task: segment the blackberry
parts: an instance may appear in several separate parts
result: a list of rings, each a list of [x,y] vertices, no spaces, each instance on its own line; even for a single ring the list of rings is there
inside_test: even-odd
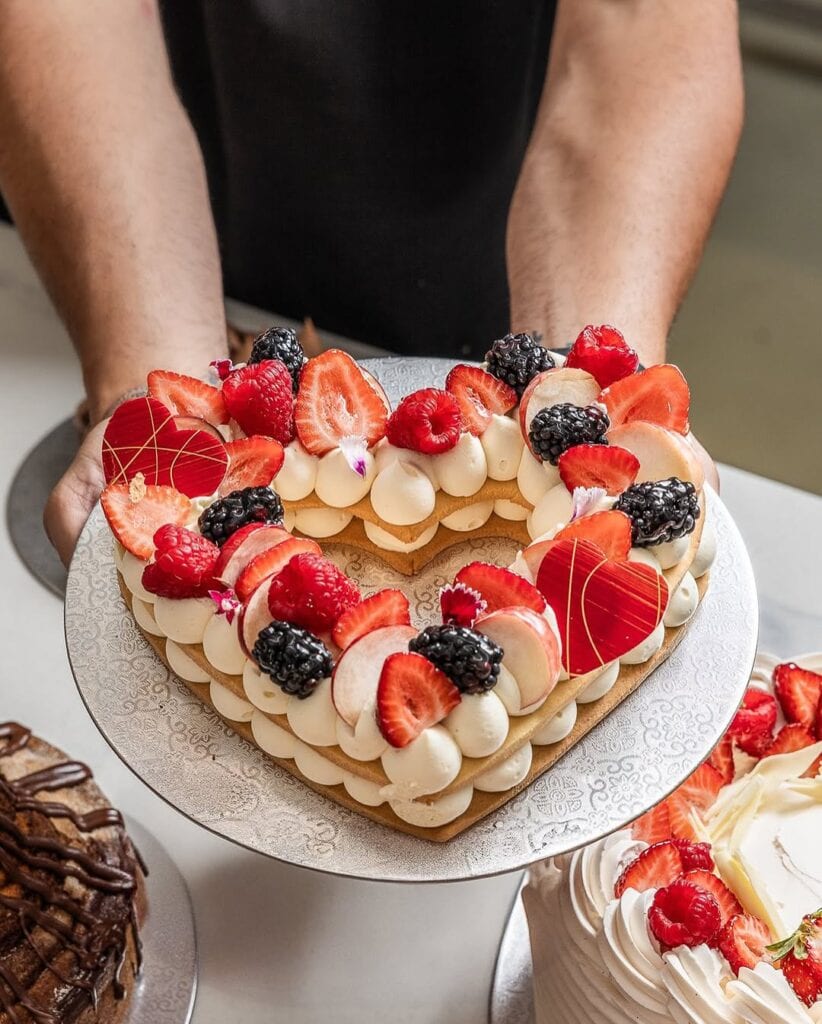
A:
[[[266,672],[285,693],[304,699],[311,695],[322,680],[330,676],[333,668],[333,657],[321,639],[311,632],[281,620],[274,620],[260,631],[251,653],[262,671]]]
[[[220,546],[239,528],[253,522],[283,524],[283,508],[279,495],[269,486],[262,487],[250,487],[232,492],[225,497],[218,499],[204,510],[198,520],[200,531],[203,536]]]
[[[628,515],[632,524],[632,542],[634,546],[652,546],[678,539],[692,532],[700,513],[699,504],[694,485],[690,482],[673,477],[661,481],[637,483],[631,486],[619,496],[614,507]]]
[[[451,679],[462,693],[477,694],[491,690],[497,684],[503,653],[502,648],[487,637],[467,627],[446,624],[429,626],[409,642],[409,650],[422,655]]]
[[[525,333],[509,334],[494,342],[485,357],[488,370],[493,376],[511,386],[520,398],[528,384],[538,373],[555,367],[554,360],[549,351],[537,342],[534,336]]]
[[[294,330],[282,327],[272,327],[260,335],[254,340],[248,363],[255,364],[267,360],[276,359],[282,361],[286,366],[292,378],[292,386],[294,394],[298,390],[300,374],[303,366],[307,360],[302,347]]]
[[[597,404],[581,407],[568,403],[561,403],[541,410],[534,416],[529,431],[529,438],[532,451],[543,461],[556,465],[560,456],[568,449],[580,444],[598,444],[607,445],[605,434],[611,424],[605,408]]]

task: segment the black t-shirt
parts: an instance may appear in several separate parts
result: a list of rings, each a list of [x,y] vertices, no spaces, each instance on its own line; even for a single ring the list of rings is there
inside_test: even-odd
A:
[[[165,0],[163,16],[176,83],[203,147],[222,252],[227,293],[297,319],[310,315],[322,327],[384,347],[415,354],[479,354],[508,327],[508,294],[504,255],[507,213],[544,82],[554,10],[551,0]]]

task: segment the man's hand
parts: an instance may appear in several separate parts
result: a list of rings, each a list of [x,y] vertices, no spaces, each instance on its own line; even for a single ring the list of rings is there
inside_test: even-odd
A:
[[[541,330],[550,349],[571,343],[584,324],[610,323],[620,329],[646,365],[663,361],[669,328],[696,268],[731,168],[742,124],[743,98],[736,4],[730,0],[559,0],[546,84],[510,212],[507,243],[512,330]]]
[[[46,532],[64,565],[68,566],[78,539],[87,520],[105,485],[101,461],[102,438],[108,420],[104,420],[88,433],[71,465],[55,487],[49,498],[44,511],[44,524]]]
[[[167,58],[157,0],[3,0],[0,29],[0,185],[21,236],[80,356],[92,423],[97,423],[129,389],[144,386],[147,373],[158,366],[202,377],[210,361],[227,353],[220,264],[203,163],[194,132],[176,95]],[[100,457],[101,426],[95,427],[50,499],[45,514],[46,529],[64,562],[68,562],[83,525],[103,485]]]

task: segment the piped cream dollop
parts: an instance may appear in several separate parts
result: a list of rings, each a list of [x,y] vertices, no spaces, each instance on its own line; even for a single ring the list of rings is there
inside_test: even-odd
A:
[[[352,469],[341,448],[334,448],[319,460],[314,490],[318,497],[327,505],[334,508],[343,508],[356,503],[367,495],[376,475],[376,463],[373,455],[367,451],[363,454],[363,475]]]
[[[398,538],[381,527],[367,521],[363,521],[364,532],[370,541],[376,546],[384,550],[405,553],[413,552],[425,546],[435,535],[439,525],[435,523],[425,529],[414,541],[402,541]]]
[[[480,438],[464,431],[455,447],[434,457],[437,477],[443,490],[448,494],[457,497],[466,497],[474,494],[482,487],[487,477],[487,464],[484,450]]]
[[[335,536],[347,527],[353,518],[352,514],[343,510],[324,508],[304,508],[297,511],[294,522],[294,527],[307,536],[319,539]]]
[[[458,510],[442,519],[441,524],[449,529],[459,532],[469,532],[477,530],[487,522],[493,512],[494,504],[493,500],[473,504]]]
[[[463,762],[459,746],[444,726],[437,725],[426,729],[406,746],[402,748],[388,747],[381,757],[383,768],[391,783],[385,794],[389,800],[409,800],[435,793],[449,785],[456,777]]]
[[[283,464],[274,480],[274,487],[278,494],[285,500],[296,501],[306,497],[314,490],[318,472],[319,460],[316,456],[312,455],[296,439],[285,447]]]
[[[550,489],[561,483],[558,470],[549,463],[544,463],[535,458],[528,447],[524,445],[517,474],[517,484],[522,495],[532,506],[536,506],[544,494]]]
[[[413,464],[398,461],[389,464],[386,468],[377,474],[371,488],[371,501],[373,509],[381,519],[395,526],[412,525],[426,519],[434,511],[436,496],[433,485],[427,475]]]
[[[197,644],[202,642],[205,630],[215,611],[215,606],[211,598],[190,598],[176,599],[161,597],[156,597],[153,608],[155,619],[159,628],[172,640],[181,644]]]
[[[497,751],[504,743],[508,733],[509,719],[505,705],[493,691],[481,694],[463,694],[461,701],[450,713],[445,720],[444,725],[456,742],[465,756],[475,758],[485,757]]]
[[[488,477],[493,480],[506,481],[516,479],[524,445],[519,425],[517,421],[506,416],[495,414],[480,439],[486,458]]]

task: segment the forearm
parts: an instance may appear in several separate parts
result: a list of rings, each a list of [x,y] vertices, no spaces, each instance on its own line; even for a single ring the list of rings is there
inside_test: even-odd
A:
[[[94,419],[125,390],[144,381],[147,371],[159,364],[201,376],[210,360],[225,351],[225,329],[218,253],[201,156],[193,132],[173,90],[156,5],[142,0],[71,0],[0,0],[0,184],[19,230],[78,351]]]
[[[570,343],[585,323],[611,323],[620,328],[647,364],[663,360],[669,327],[694,273],[732,165],[742,121],[742,89],[736,26],[736,4],[727,0],[560,0],[546,87],[509,216],[508,251],[512,330],[541,329],[552,346]]]

